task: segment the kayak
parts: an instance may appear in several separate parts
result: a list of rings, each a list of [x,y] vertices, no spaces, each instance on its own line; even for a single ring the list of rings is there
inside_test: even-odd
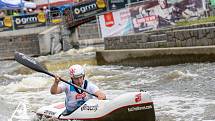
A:
[[[90,121],[155,121],[155,115],[154,106],[150,96],[148,92],[130,92],[120,95],[113,99],[109,100],[103,100],[91,99],[87,101],[72,113],[70,115],[64,116],[60,114],[65,110],[65,107],[64,102],[61,102],[39,108],[36,112],[38,118],[42,119],[43,118],[58,120],[64,120],[69,121],[73,120]]]

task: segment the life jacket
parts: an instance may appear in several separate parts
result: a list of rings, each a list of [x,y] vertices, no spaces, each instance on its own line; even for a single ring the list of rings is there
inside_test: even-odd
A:
[[[68,108],[69,105],[71,106],[74,107],[74,109],[78,108],[79,107],[86,102],[89,98],[86,92],[83,91],[78,89],[77,87],[70,85],[69,93],[66,101],[65,102],[66,107]],[[83,89],[84,89],[86,90],[88,85],[88,81],[86,80],[84,80],[84,84]],[[68,98],[74,98],[70,100]],[[67,110],[71,110],[71,108],[71,107],[70,108],[70,109]],[[72,83],[74,84],[73,81]]]
[[[83,90],[79,91],[80,90],[76,87],[71,85],[70,86],[70,90],[73,90],[71,88],[74,88],[75,90],[78,94],[82,94],[84,91]],[[87,90],[86,89],[88,84],[88,81],[86,80],[84,81],[84,85],[83,89]],[[74,84],[73,80],[72,83]]]

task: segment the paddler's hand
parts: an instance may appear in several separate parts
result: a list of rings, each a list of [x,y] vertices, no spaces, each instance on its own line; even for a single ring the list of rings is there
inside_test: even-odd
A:
[[[106,100],[106,95],[100,90],[96,92],[95,91],[95,95],[97,95],[97,98],[100,100]]]
[[[50,90],[51,94],[57,94],[61,93],[61,89],[62,88],[58,87],[58,83],[60,82],[60,77],[58,75],[55,75],[54,79],[55,78],[54,82],[51,87]]]
[[[54,83],[58,84],[60,81],[60,77],[57,75],[55,75],[54,79],[55,77],[55,79]]]

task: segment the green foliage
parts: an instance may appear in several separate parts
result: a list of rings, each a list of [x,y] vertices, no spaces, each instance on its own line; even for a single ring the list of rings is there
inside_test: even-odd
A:
[[[189,21],[191,20],[188,21],[188,20],[177,22],[176,21],[176,26],[187,26],[196,24],[200,24],[212,22],[215,22],[215,16],[211,16],[207,18],[202,18],[197,20],[193,20]]]

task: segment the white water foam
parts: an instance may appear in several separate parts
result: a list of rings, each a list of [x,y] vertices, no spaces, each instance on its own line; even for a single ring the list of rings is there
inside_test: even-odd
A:
[[[210,100],[202,98],[193,97],[189,96],[185,96],[181,95],[180,96],[171,94],[159,94],[160,93],[158,92],[152,92],[154,93],[159,93],[157,94],[155,94],[160,96],[154,97],[153,96],[154,107],[155,105],[156,114],[159,120],[159,118],[163,121],[167,117],[174,117],[174,120],[179,121],[203,121],[204,117],[204,114],[206,110],[208,105],[215,105],[215,104],[214,100]]]
[[[32,118],[28,115],[28,110],[27,106],[28,102],[27,100],[22,100],[24,101],[20,101],[20,102],[13,113],[12,114],[10,118],[9,117],[8,121],[28,121]]]
[[[198,76],[198,74],[193,74],[188,71],[187,72],[183,72],[179,70],[174,70],[172,71],[171,71],[168,73],[163,74],[161,77],[161,79],[168,80],[177,80],[182,79],[180,80],[188,79],[192,79]]]
[[[6,86],[8,87],[5,87],[7,91],[7,92],[11,93],[16,92],[34,91],[34,90],[46,88],[50,82],[50,79],[49,79],[42,77],[26,77],[28,78],[24,78],[19,82],[17,82],[13,83],[13,82],[8,85]]]

